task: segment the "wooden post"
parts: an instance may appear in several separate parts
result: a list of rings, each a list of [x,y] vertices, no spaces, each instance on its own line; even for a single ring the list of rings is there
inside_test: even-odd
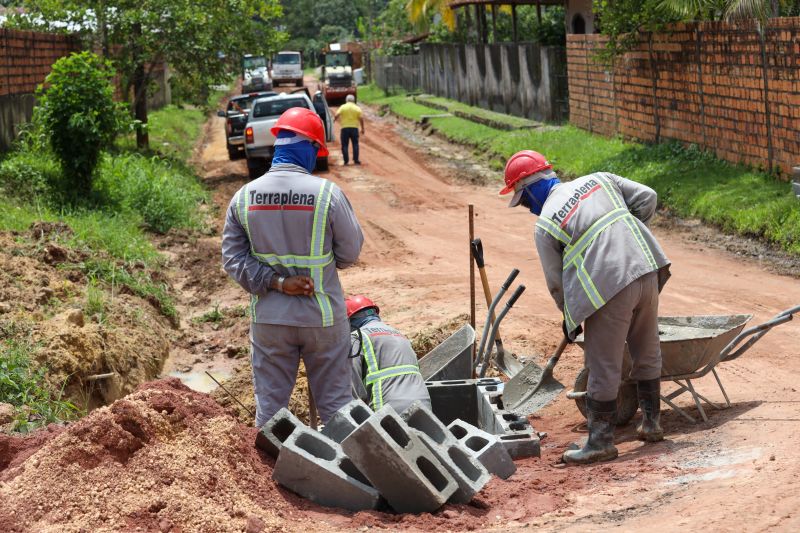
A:
[[[519,41],[518,36],[517,10],[516,12],[517,5],[513,3],[511,7],[512,11],[512,18],[513,36],[513,40],[515,43]]]
[[[541,3],[537,1],[537,19],[539,24],[541,25],[542,21],[542,12]]]
[[[493,29],[492,38],[492,43],[498,43],[497,34],[497,7],[496,3],[491,5],[492,21],[492,31]]]
[[[472,243],[474,239],[474,205],[469,203],[468,210],[469,240],[468,245],[469,249],[470,275],[470,324],[474,331],[475,330],[476,324],[476,299],[475,276],[475,264],[472,249]],[[473,342],[472,355],[473,367],[476,357],[476,344]]]

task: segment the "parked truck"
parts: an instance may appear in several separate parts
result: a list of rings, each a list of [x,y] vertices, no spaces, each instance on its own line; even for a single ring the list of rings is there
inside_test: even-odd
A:
[[[250,93],[260,91],[272,91],[272,81],[270,77],[266,56],[258,55],[245,54],[242,59],[242,93]]]
[[[361,53],[360,46],[349,43],[333,43],[327,47],[323,53],[322,70],[322,83],[325,96],[329,102],[342,102],[348,94],[357,97],[357,86],[353,75],[354,69],[361,68]]]
[[[291,83],[298,87],[303,87],[303,61],[301,53],[296,51],[281,51],[273,57],[272,66],[272,80],[275,87],[283,83]]]
[[[311,97],[307,89],[303,88],[287,93],[281,93],[254,100],[252,106],[245,129],[245,148],[249,178],[254,179],[259,177],[269,169],[274,152],[275,138],[270,131],[282,113],[288,109],[295,107],[303,107],[316,112],[322,120],[325,131],[326,143],[332,142],[334,138],[333,118],[323,94],[320,90]],[[317,157],[317,170],[328,170],[328,157]]]

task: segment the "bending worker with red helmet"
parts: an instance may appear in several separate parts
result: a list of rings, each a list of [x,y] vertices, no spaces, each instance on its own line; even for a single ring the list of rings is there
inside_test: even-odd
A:
[[[357,260],[363,243],[361,228],[344,193],[332,182],[311,175],[318,155],[327,156],[322,120],[306,108],[291,108],[282,114],[271,131],[276,138],[272,166],[266,174],[242,187],[232,198],[227,214],[222,243],[223,265],[229,275],[251,295],[251,353],[256,403],[256,426],[261,427],[281,408],[287,406],[295,383],[300,357],[304,361],[311,390],[323,423],[352,398],[348,364],[350,347],[344,297],[336,269],[347,268]]]
[[[367,296],[357,295],[346,299],[346,306],[351,328],[353,392],[355,396],[365,401],[376,411],[388,403],[399,413],[405,411],[413,402],[419,400],[431,409],[430,397],[419,369],[416,355],[408,339],[395,329],[382,322],[379,308]]]
[[[535,228],[535,242],[549,292],[563,315],[562,331],[570,342],[582,332],[581,323],[585,324],[585,363],[589,371],[587,404],[589,437],[582,449],[565,451],[563,462],[581,464],[614,459],[618,453],[613,442],[618,390],[621,380],[624,347],[627,340],[633,363],[630,377],[637,382],[639,404],[644,417],[637,433],[641,440],[658,441],[664,438],[659,422],[661,359],[657,317],[659,292],[669,276],[669,261],[646,225],[656,211],[657,194],[648,187],[610,173],[598,172],[562,184],[545,158],[537,152],[526,150],[514,154],[506,164],[503,194],[514,193],[508,207],[522,205],[538,216]]]

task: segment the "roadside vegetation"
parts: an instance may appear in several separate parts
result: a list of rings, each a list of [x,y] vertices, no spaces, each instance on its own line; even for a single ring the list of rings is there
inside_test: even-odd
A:
[[[116,295],[117,306],[122,305],[119,294],[130,294],[150,303],[167,320],[177,325],[179,319],[171,291],[160,272],[165,262],[153,244],[152,237],[178,230],[205,230],[208,195],[187,162],[202,131],[206,113],[199,107],[168,106],[151,114],[148,130],[152,149],[136,152],[135,128],[112,100],[113,91],[109,91],[110,67],[85,52],[58,61],[51,76],[31,122],[20,137],[15,149],[0,160],[0,235],[14,245],[7,253],[32,258],[40,257],[43,250],[54,249],[57,257],[48,263],[65,272],[79,272],[83,290],[66,281],[54,289],[54,296],[45,303],[44,312],[25,312],[21,302],[10,302],[0,313],[0,403],[10,403],[15,409],[14,430],[26,431],[40,425],[77,416],[81,410],[61,396],[67,380],[57,383],[48,378],[49,367],[38,364],[44,349],[31,326],[77,304],[84,315],[105,328],[117,328],[131,317],[112,320],[106,316]],[[86,110],[70,109],[70,124],[56,123],[57,113],[48,121],[47,102],[63,109],[66,104],[56,96],[60,93]],[[97,121],[99,104],[101,113],[118,113],[111,125]],[[52,228],[38,238],[34,237],[38,227]],[[88,148],[79,139],[89,139],[94,145]],[[91,85],[83,87],[65,87],[74,83]]]
[[[658,191],[660,203],[678,216],[699,218],[728,232],[765,239],[796,255],[800,255],[800,209],[790,190],[792,186],[761,171],[721,161],[708,152],[674,143],[654,145],[635,143],[592,134],[569,125],[505,131],[457,117],[429,118],[430,123],[438,134],[450,140],[475,147],[480,152],[489,155],[500,179],[503,162],[519,149],[534,149],[545,154],[562,177],[570,179],[597,171],[612,172],[648,185]],[[403,93],[389,96],[373,85],[358,89],[360,102],[379,106],[407,119],[419,121],[423,115],[434,115],[442,111],[422,105]]]

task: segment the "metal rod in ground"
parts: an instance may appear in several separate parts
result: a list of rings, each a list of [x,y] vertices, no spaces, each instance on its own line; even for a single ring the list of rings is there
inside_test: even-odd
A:
[[[204,372],[221,388],[237,403],[247,412],[252,416],[250,417],[255,417],[255,414],[249,409],[245,406],[229,391],[215,378],[207,371]]]
[[[474,239],[474,204],[469,204],[468,209],[469,231],[469,251],[470,273],[470,324],[474,332],[476,325],[476,305],[475,282],[475,267],[472,243]],[[472,353],[473,369],[476,359],[476,343],[473,342]]]

